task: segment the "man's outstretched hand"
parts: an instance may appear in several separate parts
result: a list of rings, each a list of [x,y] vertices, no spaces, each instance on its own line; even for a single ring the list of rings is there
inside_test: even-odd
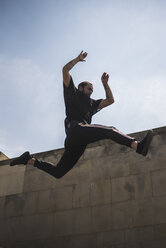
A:
[[[79,61],[86,61],[85,58],[87,57],[87,53],[82,51],[81,52],[78,56]]]
[[[107,85],[108,84],[109,76],[106,72],[104,72],[101,78],[101,80],[103,84],[103,86]]]

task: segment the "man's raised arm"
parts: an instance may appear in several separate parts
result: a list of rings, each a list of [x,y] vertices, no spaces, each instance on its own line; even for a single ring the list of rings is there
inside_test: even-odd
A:
[[[111,90],[108,84],[109,75],[108,74],[104,72],[101,78],[101,80],[103,84],[105,91],[106,95],[106,99],[104,99],[100,102],[99,107],[99,109],[106,107],[114,103],[114,98]]]
[[[69,72],[78,62],[83,61],[81,62],[85,61],[86,56],[87,58],[87,53],[82,51],[81,52],[77,57],[66,64],[63,68],[63,81],[66,87],[69,87],[70,81],[70,80],[71,77]]]

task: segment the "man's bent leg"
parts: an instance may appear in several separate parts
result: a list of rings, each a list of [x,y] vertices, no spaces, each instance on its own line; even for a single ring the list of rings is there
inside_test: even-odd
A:
[[[34,165],[36,167],[39,169],[44,171],[53,176],[57,178],[60,178],[65,175],[68,171],[72,169],[79,159],[84,152],[86,147],[87,146],[76,146],[78,147],[72,146],[74,147],[67,147],[64,152],[60,160],[56,166],[50,163],[42,161],[40,161],[36,159]]]

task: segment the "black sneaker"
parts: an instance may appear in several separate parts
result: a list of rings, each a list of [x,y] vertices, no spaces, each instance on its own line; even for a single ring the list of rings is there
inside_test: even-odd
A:
[[[33,158],[32,157],[28,151],[22,154],[22,155],[17,158],[13,159],[10,163],[10,167],[11,166],[22,164],[25,164],[26,165],[29,159]]]
[[[150,129],[142,141],[138,142],[138,144],[137,151],[135,152],[142,154],[144,156],[146,156],[148,152],[148,150],[153,138],[153,131],[151,130]]]

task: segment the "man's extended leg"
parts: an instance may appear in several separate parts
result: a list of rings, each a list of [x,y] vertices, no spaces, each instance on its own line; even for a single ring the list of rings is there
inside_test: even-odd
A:
[[[149,130],[145,137],[142,141],[138,141],[137,143],[136,139],[121,132],[114,127],[110,127],[101,125],[83,124],[79,124],[75,131],[75,136],[77,137],[79,133],[79,139],[82,144],[87,144],[103,139],[110,139],[114,141],[119,144],[127,146],[135,150],[136,152],[141,154],[145,156],[147,155],[149,147],[153,137],[153,131]]]

